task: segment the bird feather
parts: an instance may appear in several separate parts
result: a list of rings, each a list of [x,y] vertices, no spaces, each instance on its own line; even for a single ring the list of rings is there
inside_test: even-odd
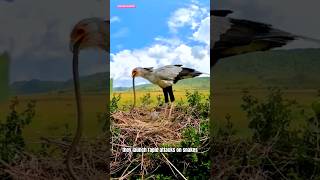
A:
[[[181,66],[171,65],[168,65],[164,66],[155,70],[154,71],[155,75],[161,79],[162,80],[171,80],[173,81],[176,76],[182,71],[182,67]]]
[[[246,20],[236,19],[225,17],[216,16],[212,13],[212,29],[211,33],[213,38],[211,42],[211,47],[210,51],[213,56],[211,66],[214,66],[218,59],[241,54],[257,51],[263,51],[268,50],[274,48],[283,46],[292,41],[298,38],[298,36],[292,34],[284,31],[273,28],[271,25],[252,21]]]

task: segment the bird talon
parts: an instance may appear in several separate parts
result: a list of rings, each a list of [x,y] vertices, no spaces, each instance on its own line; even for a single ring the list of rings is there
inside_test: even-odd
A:
[[[165,106],[164,117],[166,117],[167,113],[167,109],[168,105],[166,102]]]
[[[171,118],[172,112],[174,108],[174,103],[172,101],[171,105],[168,117],[169,121]]]

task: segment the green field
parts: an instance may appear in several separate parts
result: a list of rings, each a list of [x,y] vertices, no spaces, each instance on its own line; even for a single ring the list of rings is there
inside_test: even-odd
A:
[[[163,95],[162,91],[141,91],[136,93],[137,101],[138,101],[137,104],[138,106],[141,105],[141,98],[147,94],[148,93],[150,94],[152,102],[151,104],[155,104],[157,101],[157,96],[160,96],[163,101]],[[133,93],[131,92],[126,91],[124,92],[114,92],[114,94],[115,96],[120,95],[121,99],[120,100],[120,105],[132,105],[133,103]],[[177,102],[178,101],[185,101],[186,99],[185,93],[187,93],[183,90],[178,90],[174,92],[174,94]],[[209,90],[201,90],[197,92],[199,92],[206,96],[209,94]],[[194,90],[190,90],[191,93]]]
[[[75,116],[76,117],[74,97],[70,95],[46,94],[42,95],[18,96],[20,104],[19,105],[18,111],[24,110],[26,105],[28,101],[32,100],[36,100],[36,115],[29,126],[26,127],[23,133],[29,147],[32,146],[36,146],[39,142],[39,137],[51,137],[58,138],[68,131],[66,131],[66,123],[69,127],[72,132],[75,128],[76,122]],[[101,126],[98,121],[97,113],[101,113],[106,112],[105,107],[105,102],[106,96],[101,94],[102,95],[86,95],[83,97],[84,111],[84,137],[92,138],[96,136],[101,133]],[[0,104],[0,119],[4,119],[9,110],[8,107],[8,102]]]
[[[246,117],[246,113],[240,107],[243,102],[242,99],[243,93],[239,90],[230,90],[221,92],[217,91],[213,98],[215,98],[213,106],[215,110],[214,113],[214,117],[215,117],[214,121],[218,123],[225,123],[226,115],[231,115],[231,120],[234,124],[235,127],[240,135],[246,136],[250,134],[248,130],[248,122]],[[314,102],[317,96],[318,92],[317,90],[295,90],[283,90],[284,98],[286,98],[297,101],[300,107],[304,108],[307,114],[313,114],[311,107],[312,102]],[[268,90],[251,90],[250,94],[257,97],[262,100],[265,99],[269,92]],[[302,118],[297,116],[294,120],[295,127],[294,128],[299,127],[302,123],[303,125]]]

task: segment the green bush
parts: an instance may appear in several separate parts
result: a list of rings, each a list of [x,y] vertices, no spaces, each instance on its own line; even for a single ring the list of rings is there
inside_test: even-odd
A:
[[[212,164],[212,178],[221,179],[289,179],[320,179],[320,117],[317,111],[316,104],[313,102],[313,108],[315,112],[314,116],[307,117],[296,102],[283,98],[282,92],[278,89],[270,89],[268,96],[263,100],[251,95],[247,92],[244,93],[242,108],[246,112],[249,123],[249,127],[253,132],[252,138],[243,138],[232,132],[233,127],[231,122],[227,122],[226,126],[219,129],[212,140],[211,153],[211,159],[215,162],[225,162],[223,166],[216,164]],[[297,129],[292,129],[293,120],[302,114],[305,119],[304,124]],[[229,121],[231,117],[229,115],[226,120]],[[224,172],[223,174],[218,172]]]
[[[156,97],[157,105],[158,106],[162,106],[164,103],[164,101],[161,95],[159,95]]]
[[[199,91],[195,91],[191,93],[188,91],[186,91],[187,102],[188,106],[194,109],[192,112],[192,115],[196,117],[201,117],[199,118],[205,119],[209,117],[210,106],[210,101],[209,97],[206,97],[198,92]]]
[[[113,95],[113,96],[110,103],[110,113],[112,113],[116,111],[119,107],[118,104],[121,98],[121,97],[120,93],[118,96]]]
[[[255,97],[245,92],[245,93],[242,99],[244,103],[241,106],[243,110],[247,113],[247,117],[249,121],[249,127],[253,132],[253,137],[255,141],[262,142],[267,142],[274,138],[282,138],[288,135],[287,133],[289,129],[290,123],[293,117],[292,107],[297,104],[293,101],[288,100],[282,98],[282,92],[278,89],[270,89],[270,93],[265,101],[261,102]]]
[[[168,154],[169,158],[172,159],[173,164],[175,164],[178,169],[182,169],[184,171],[182,172],[186,177],[188,179],[209,179],[210,175],[211,162],[209,158],[209,153],[208,149],[209,145],[209,121],[207,120],[205,121],[201,121],[200,128],[201,129],[197,129],[193,127],[188,127],[184,130],[183,135],[183,140],[180,144],[180,147],[193,148],[198,148],[199,153],[186,153]],[[185,166],[187,163],[189,167],[185,168]]]
[[[148,106],[152,104],[151,94],[150,93],[146,93],[142,98],[141,96],[141,102],[143,107],[144,107]]]
[[[12,160],[16,157],[17,152],[18,152],[22,151],[25,147],[25,143],[24,139],[22,135],[22,132],[25,127],[26,126],[30,124],[32,120],[35,115],[35,101],[30,101],[27,105],[26,109],[20,113],[17,109],[19,102],[17,97],[16,97],[12,99],[10,107],[10,112],[7,117],[5,121],[0,121],[0,159],[4,160],[4,161],[8,162]]]

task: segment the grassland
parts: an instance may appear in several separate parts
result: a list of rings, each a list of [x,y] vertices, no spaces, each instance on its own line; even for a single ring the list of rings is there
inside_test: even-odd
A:
[[[137,105],[139,105],[141,104],[141,100],[145,95],[149,93],[151,97],[152,102],[151,104],[155,105],[157,101],[157,97],[160,97],[163,102],[164,97],[163,96],[163,92],[161,91],[138,91],[136,92],[137,100],[138,100]],[[133,92],[129,91],[123,91],[119,92],[114,92],[113,95],[116,96],[120,95],[121,98],[119,104],[120,102],[120,106],[127,105],[132,105],[133,103]],[[176,100],[177,101],[184,101],[186,100],[186,96],[185,95],[186,91],[183,89],[178,89],[180,90],[175,90],[174,93]],[[209,90],[198,90],[198,92],[204,95],[209,95]],[[189,90],[191,92],[195,90]]]
[[[24,130],[24,136],[29,147],[34,147],[38,145],[39,139],[41,137],[54,137],[58,138],[68,132],[73,132],[75,128],[76,121],[75,117],[76,117],[74,97],[69,94],[64,95],[52,94],[42,94],[40,95],[18,96],[20,102],[18,111],[24,110],[26,105],[28,101],[32,100],[36,100],[36,117],[32,121],[30,125]],[[84,109],[84,137],[94,137],[100,134],[102,128],[98,121],[97,114],[100,113],[106,112],[105,108],[106,102],[105,100],[106,96],[102,94],[97,94],[95,95],[86,95],[83,97]],[[0,103],[0,119],[4,119],[9,110],[8,102],[3,102],[5,103]],[[69,130],[66,129],[66,125],[69,126]]]
[[[231,116],[231,120],[234,124],[234,125],[238,132],[242,136],[246,136],[250,135],[248,128],[248,123],[246,115],[241,108],[243,92],[240,90],[226,90],[224,91],[218,91],[213,95],[215,99],[213,104],[214,112],[214,121],[218,123],[225,123],[226,118],[227,114]],[[294,100],[298,103],[301,108],[305,109],[306,114],[310,114],[314,112],[311,109],[311,105],[315,100],[317,96],[318,92],[317,90],[313,89],[308,90],[308,89],[301,90],[297,89],[292,89],[288,90],[283,90],[284,97],[289,99]],[[251,90],[250,94],[255,96],[262,100],[265,99],[269,92],[266,88],[261,90]],[[294,128],[296,128],[305,123],[302,121],[303,117],[297,116],[294,120]]]

